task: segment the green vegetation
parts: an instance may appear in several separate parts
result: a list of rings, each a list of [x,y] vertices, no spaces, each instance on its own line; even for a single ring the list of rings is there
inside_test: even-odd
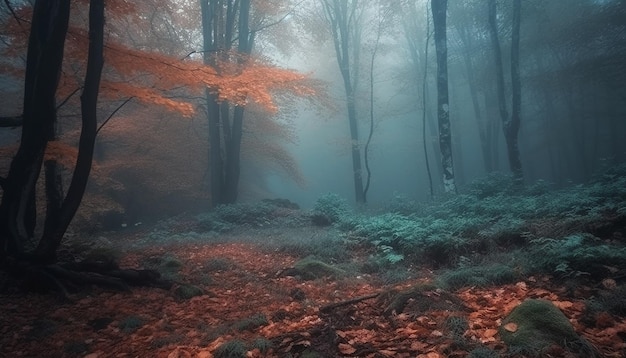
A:
[[[238,331],[252,331],[260,327],[265,326],[269,324],[267,317],[263,314],[257,314],[238,321],[232,325],[232,328]]]
[[[544,181],[522,187],[509,176],[493,174],[468,186],[459,195],[448,196],[428,207],[399,197],[385,208],[386,213],[355,213],[348,210],[336,196],[326,195],[318,201],[318,211],[327,213],[348,244],[373,248],[378,258],[376,262],[425,264],[444,268],[440,280],[446,287],[455,288],[467,285],[481,286],[511,282],[523,276],[538,273],[549,273],[559,277],[586,275],[601,276],[607,273],[606,265],[622,268],[626,260],[626,248],[623,241],[610,239],[613,234],[623,235],[626,218],[626,165],[597,176],[591,183],[556,190]],[[503,258],[501,253],[512,253]],[[373,272],[377,265],[370,265]],[[467,264],[476,260],[479,264]]]
[[[237,235],[237,239],[259,244],[267,252],[283,252],[329,264],[327,272],[308,274],[309,268],[301,267],[304,274],[309,279],[336,274],[336,266],[351,265],[354,252],[365,253],[370,257],[357,269],[362,273],[377,274],[386,282],[393,283],[408,277],[406,266],[428,266],[439,270],[438,285],[451,289],[467,286],[485,286],[514,282],[530,275],[546,273],[559,278],[585,277],[604,278],[609,271],[626,269],[626,246],[623,238],[626,234],[626,166],[620,166],[599,175],[587,184],[558,189],[543,181],[523,186],[508,175],[492,174],[461,189],[459,195],[447,195],[428,205],[396,195],[390,202],[375,210],[353,210],[342,197],[331,193],[320,196],[311,211],[299,211],[292,203],[274,200],[223,206],[184,222],[187,232],[158,229],[148,235],[146,242],[154,240],[220,242],[232,239],[226,232],[234,230],[263,230],[267,234]],[[167,276],[175,276],[177,270],[175,257],[170,265],[163,259],[154,265]],[[206,272],[229,270],[230,263],[218,259],[205,265]],[[181,223],[169,222],[170,227],[180,227]],[[312,232],[303,235],[303,228]],[[297,231],[287,230],[299,226]]]
[[[247,348],[245,342],[240,340],[236,339],[227,342],[219,346],[213,354],[214,358],[242,358],[246,357]]]
[[[118,327],[122,332],[127,333],[132,333],[144,325],[144,322],[140,317],[132,315],[134,316],[129,316],[124,318],[118,323]]]
[[[573,349],[575,353],[584,353],[586,357],[594,357],[595,353],[589,344],[579,337],[565,315],[550,301],[530,299],[517,306],[503,321],[499,333],[502,339],[507,345],[512,353],[530,356],[539,356],[543,350],[554,344]],[[514,324],[515,329],[505,329],[509,323]]]
[[[295,272],[305,280],[313,280],[325,277],[332,277],[336,278],[345,275],[344,271],[340,269],[321,261],[308,257],[299,261],[294,264],[294,268]]]

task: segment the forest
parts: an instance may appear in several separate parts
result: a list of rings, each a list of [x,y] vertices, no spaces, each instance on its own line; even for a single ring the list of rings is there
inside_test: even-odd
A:
[[[0,357],[293,357],[417,357],[422,358],[625,357],[626,349],[626,1],[622,0],[145,0],[1,0],[0,9]]]

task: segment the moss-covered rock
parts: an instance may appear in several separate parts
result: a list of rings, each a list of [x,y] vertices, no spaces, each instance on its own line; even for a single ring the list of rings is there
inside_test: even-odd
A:
[[[184,299],[189,299],[193,297],[203,295],[204,293],[202,289],[196,286],[187,284],[184,284],[179,286],[174,290],[174,294],[177,298]]]
[[[556,344],[568,349],[574,348],[578,352],[587,354],[586,358],[594,356],[590,345],[580,338],[567,318],[552,302],[544,300],[529,299],[519,305],[503,320],[499,332],[502,339],[508,346],[511,352],[533,356],[539,355],[545,349]]]
[[[326,277],[339,277],[345,274],[343,270],[340,269],[321,261],[311,258],[305,258],[295,263],[293,271],[304,280],[312,280],[321,278]]]

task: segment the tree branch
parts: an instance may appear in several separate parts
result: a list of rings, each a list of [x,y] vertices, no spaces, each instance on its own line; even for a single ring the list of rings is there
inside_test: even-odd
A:
[[[135,97],[130,97],[127,99],[110,114],[104,122],[100,125],[96,131],[95,135],[97,136],[100,131],[115,114],[125,105]]]

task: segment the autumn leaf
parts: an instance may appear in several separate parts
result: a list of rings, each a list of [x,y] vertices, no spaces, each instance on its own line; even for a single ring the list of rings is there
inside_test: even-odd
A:
[[[502,327],[507,331],[510,332],[516,332],[518,328],[517,324],[513,322],[510,322],[506,324]]]
[[[356,353],[356,348],[348,344],[340,343],[339,343],[338,347],[340,352],[343,354],[353,354],[355,351]]]

